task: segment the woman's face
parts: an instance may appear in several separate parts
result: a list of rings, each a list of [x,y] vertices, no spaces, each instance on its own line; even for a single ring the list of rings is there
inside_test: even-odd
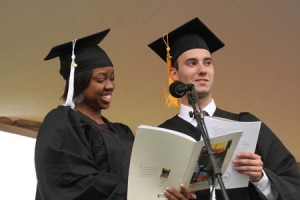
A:
[[[101,67],[97,68],[93,68],[91,78],[88,86],[83,90],[84,98],[83,103],[96,110],[100,110],[109,108],[112,93],[115,87],[114,80],[115,78],[114,71],[113,67]]]

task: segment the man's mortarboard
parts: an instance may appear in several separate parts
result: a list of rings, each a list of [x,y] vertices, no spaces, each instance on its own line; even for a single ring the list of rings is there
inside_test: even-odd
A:
[[[76,40],[74,51],[75,57],[75,63],[78,65],[75,69],[75,73],[78,72],[100,67],[113,66],[112,62],[104,50],[97,45],[103,40],[110,30],[109,28],[105,30]],[[54,58],[59,57],[60,61],[60,73],[66,81],[70,74],[72,58],[73,43],[71,41],[66,43],[53,47],[49,53],[44,60],[49,60]]]
[[[97,33],[78,39],[53,47],[49,53],[43,60],[49,60],[54,58],[59,57],[60,61],[60,73],[66,81],[69,77],[69,85],[67,97],[66,102],[64,105],[74,107],[74,103],[72,102],[74,90],[74,73],[83,71],[95,68],[104,67],[114,67],[110,59],[104,50],[99,47],[98,45],[106,36],[111,29],[107,29]]]
[[[195,18],[191,20],[172,31],[163,35],[162,37],[156,40],[148,45],[155,53],[167,63],[168,73],[168,86],[174,81],[169,75],[169,73],[174,63],[182,53],[191,49],[195,49],[199,48],[201,49],[205,49],[212,53],[218,50],[224,46],[224,43],[198,18]],[[167,106],[173,106],[177,107],[180,102],[169,94],[168,90],[167,90],[166,101]]]

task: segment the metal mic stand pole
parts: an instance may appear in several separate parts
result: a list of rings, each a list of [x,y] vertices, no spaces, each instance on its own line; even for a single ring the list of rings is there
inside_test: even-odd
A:
[[[202,135],[204,143],[206,147],[210,162],[212,166],[213,170],[213,176],[216,177],[220,186],[222,194],[224,198],[224,200],[229,200],[229,199],[224,183],[222,179],[222,173],[216,161],[211,145],[206,128],[204,120],[204,118],[200,116],[200,112],[196,109],[195,103],[196,105],[196,101],[195,99],[191,93],[191,91],[187,91],[188,100],[189,104],[193,107],[193,113],[195,118],[196,118],[198,126],[200,129],[200,140]]]

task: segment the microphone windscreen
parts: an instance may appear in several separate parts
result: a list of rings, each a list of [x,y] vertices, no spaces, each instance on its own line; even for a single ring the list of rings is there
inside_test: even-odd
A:
[[[170,83],[169,90],[170,93],[173,97],[178,98],[182,98],[180,97],[184,96],[185,93],[178,94],[180,93],[177,92],[177,88],[181,86],[179,85],[183,85],[185,84],[180,81],[174,81],[171,85]]]

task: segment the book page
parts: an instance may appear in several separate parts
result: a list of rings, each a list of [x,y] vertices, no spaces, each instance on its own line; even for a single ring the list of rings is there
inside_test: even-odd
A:
[[[225,135],[233,131],[242,130],[243,132],[240,140],[234,153],[234,157],[239,152],[245,151],[254,152],[256,147],[259,132],[261,124],[261,121],[253,122],[242,122],[229,120],[225,120],[218,118],[209,117],[205,117],[205,123],[209,134],[211,138],[220,136],[221,135]],[[224,184],[227,189],[234,188],[247,187],[249,180],[249,176],[241,174],[233,170],[233,166],[232,162],[230,162],[225,172],[222,176]],[[219,189],[219,185],[215,188]]]

